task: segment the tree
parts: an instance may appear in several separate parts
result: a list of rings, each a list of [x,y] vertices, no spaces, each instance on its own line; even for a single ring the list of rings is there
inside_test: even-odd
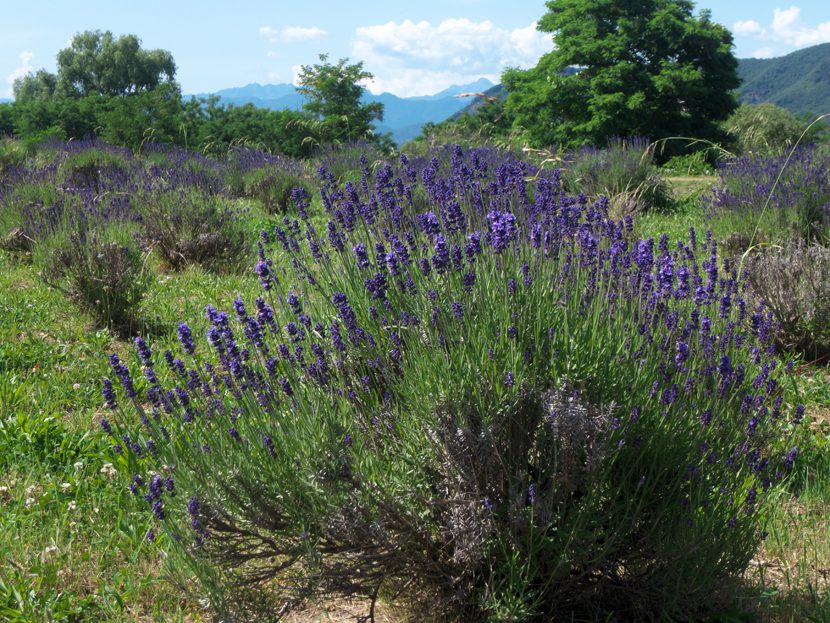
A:
[[[688,0],[551,0],[546,3],[549,12],[538,23],[539,30],[553,34],[555,49],[542,57],[535,67],[526,71],[511,69],[504,72],[503,81],[508,93],[506,108],[514,123],[523,127],[535,146],[603,144],[611,137],[639,135],[657,139],[673,136],[682,136],[718,140],[723,134],[716,122],[728,117],[738,105],[732,90],[738,87],[737,62],[732,52],[732,35],[726,28],[712,21],[707,10],[693,16],[694,4]]]
[[[329,63],[327,54],[319,55],[320,64],[301,67],[298,90],[308,100],[303,107],[305,111],[311,114],[321,121],[324,137],[331,142],[339,142],[359,140],[374,140],[378,138],[375,134],[372,122],[383,118],[383,104],[379,102],[361,103],[364,87],[359,83],[373,77],[371,73],[364,70],[362,62],[348,65],[348,58],[340,59],[335,66]]]
[[[52,100],[55,94],[57,87],[57,77],[53,74],[43,69],[39,69],[35,74],[30,73],[15,80],[13,84],[13,93],[16,101],[21,102],[39,102]]]
[[[69,47],[60,50],[57,56],[58,74],[58,89],[64,94],[70,96],[102,95],[116,96],[151,90],[164,83],[173,83],[176,69],[171,53],[160,49],[143,51],[139,37],[131,34],[115,38],[110,31],[103,32],[96,30],[75,34]]]

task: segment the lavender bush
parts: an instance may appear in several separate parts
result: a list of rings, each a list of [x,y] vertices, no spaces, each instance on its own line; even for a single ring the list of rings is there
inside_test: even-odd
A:
[[[191,264],[199,264],[210,270],[235,270],[240,267],[248,251],[244,231],[239,224],[237,210],[220,195],[204,194],[183,189],[150,193],[142,198],[140,208],[142,231],[141,237],[145,247],[154,249],[169,267],[175,270],[181,269]]]
[[[100,422],[134,491],[156,522],[147,539],[170,544],[184,585],[193,572],[214,610],[226,620],[248,620],[268,609],[284,612],[313,594],[403,598],[426,617],[503,621],[567,615],[605,616],[612,611],[639,618],[700,614],[718,605],[712,593],[743,571],[757,549],[769,503],[795,457],[783,435],[804,413],[785,402],[782,367],[773,355],[771,315],[746,303],[734,266],[720,262],[715,241],[691,231],[689,240],[670,248],[667,238],[631,242],[625,223],[608,218],[608,202],[567,195],[556,172],[527,188],[527,166],[455,150],[449,168],[438,161],[381,166],[342,186],[322,167],[319,193],[330,220],[322,231],[300,217],[262,233],[255,273],[264,291],[255,301],[237,300],[228,312],[207,305],[208,335],[194,335],[186,323],[179,324],[180,352],[164,352],[138,338],[135,366],[111,356],[112,375],[103,384],[104,401],[114,413]]]
[[[252,170],[244,176],[244,195],[260,201],[266,213],[275,214],[285,214],[293,207],[292,194],[297,189],[302,189],[305,195],[310,196],[311,185],[305,180],[303,169],[297,162],[294,166],[262,167]]]
[[[712,198],[709,212],[713,228],[735,231],[755,231],[754,241],[785,242],[793,236],[807,243],[830,244],[830,159],[823,151],[813,148],[799,148],[791,156],[787,153],[774,157],[743,157],[726,162],[719,170],[721,181]]]
[[[620,218],[652,210],[664,211],[671,206],[671,197],[669,189],[654,161],[654,148],[646,138],[633,137],[628,139],[614,139],[604,148],[586,147],[568,157],[570,161],[564,169],[563,178],[566,188],[574,193],[581,192],[593,198],[603,195],[610,197],[612,214]]]
[[[67,235],[62,242],[52,249],[46,268],[41,274],[46,282],[63,293],[83,310],[92,315],[98,326],[109,328],[118,333],[128,336],[144,327],[137,311],[149,285],[148,277],[144,270],[144,259],[139,249],[110,232],[91,230],[84,227],[78,227]]]
[[[809,361],[822,361],[830,357],[830,249],[816,244],[807,246],[803,241],[795,240],[785,245],[753,254],[748,259],[749,282],[757,297],[765,302],[774,315],[776,322],[776,338],[781,349],[797,351]]]

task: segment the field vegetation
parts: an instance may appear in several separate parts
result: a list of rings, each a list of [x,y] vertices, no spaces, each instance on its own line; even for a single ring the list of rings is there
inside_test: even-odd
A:
[[[17,83],[18,103],[0,108],[0,216],[0,617],[11,622],[337,620],[417,621],[828,621],[830,610],[830,155],[820,121],[809,129],[775,107],[726,105],[687,128],[698,138],[673,136],[680,122],[667,112],[660,135],[646,137],[614,112],[621,102],[601,92],[611,68],[604,65],[592,94],[593,116],[534,129],[530,113],[545,68],[579,61],[587,17],[561,51],[524,75],[514,71],[508,102],[491,101],[471,115],[427,127],[419,139],[397,149],[371,129],[383,110],[360,107],[362,65],[326,59],[302,69],[311,107],[295,114],[181,101],[169,56],[104,32],[82,33],[59,58],[59,74],[35,73]],[[710,49],[727,54],[731,35],[683,2],[662,2],[661,18],[696,31]],[[576,14],[638,25],[637,16],[602,12],[582,0],[553,1],[543,27],[553,30]],[[108,53],[145,68],[143,82],[88,81],[84,62],[112,65]],[[691,70],[665,30],[649,54],[674,58],[676,78]],[[727,62],[717,87],[734,88]],[[644,106],[665,94],[627,95]],[[578,83],[562,74],[563,93]]]

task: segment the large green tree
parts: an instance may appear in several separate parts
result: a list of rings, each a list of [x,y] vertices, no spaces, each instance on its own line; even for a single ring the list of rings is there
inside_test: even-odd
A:
[[[379,102],[363,103],[361,99],[365,90],[361,83],[374,76],[363,68],[363,63],[348,64],[348,59],[341,59],[335,64],[328,63],[328,56],[323,54],[319,56],[320,63],[301,67],[298,83],[298,90],[307,100],[303,108],[321,122],[321,134],[326,141],[341,142],[359,140],[372,140],[376,138],[372,122],[383,118],[383,104]]]
[[[131,34],[116,37],[109,31],[104,32],[96,30],[76,34],[72,39],[70,46],[59,51],[57,55],[57,75],[41,70],[18,79],[13,86],[16,100],[21,102],[42,101],[53,98],[82,97],[93,95],[118,96],[150,91],[162,85],[177,86],[174,80],[176,67],[171,53],[165,50],[143,50],[139,37]]]
[[[551,0],[546,3],[548,11],[537,24],[540,31],[552,33],[555,49],[542,57],[534,68],[526,71],[512,69],[505,72],[502,80],[509,93],[505,108],[516,124],[524,128],[535,146],[601,144],[614,136],[640,135],[656,139],[675,136],[715,139],[721,137],[717,122],[728,117],[738,104],[732,91],[739,85],[736,60],[732,52],[732,35],[726,28],[712,21],[708,10],[693,14],[694,4],[688,0]]]
[[[13,93],[16,100],[20,102],[40,102],[52,100],[54,98],[57,87],[57,76],[43,69],[41,69],[34,73],[29,73],[15,80],[13,84]]]
[[[69,47],[61,50],[57,55],[58,75],[58,88],[68,95],[103,95],[116,96],[151,90],[166,82],[173,83],[176,67],[171,53],[165,50],[143,50],[139,37],[129,34],[115,38],[110,31],[102,32],[96,30],[75,34]]]

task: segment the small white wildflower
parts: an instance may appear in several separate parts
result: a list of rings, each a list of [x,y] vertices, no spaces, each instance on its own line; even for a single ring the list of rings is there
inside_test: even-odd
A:
[[[71,489],[72,486],[71,483],[65,482],[63,482],[60,486],[63,493],[68,493]]]
[[[74,501],[70,501],[67,505],[67,510],[71,512],[72,511],[76,510],[77,506],[77,503],[73,500]]]
[[[59,548],[55,545],[50,545],[43,550],[43,555],[44,557],[48,557],[55,553],[59,551]]]
[[[117,471],[112,463],[105,463],[100,470],[99,472],[107,478],[115,478],[117,475]]]
[[[36,502],[35,498],[31,497],[27,497],[25,501],[25,507],[27,508],[31,508]]]
[[[75,462],[73,466],[76,471],[81,469],[84,467],[84,463],[81,461]]]
[[[73,385],[73,389],[76,390],[76,391],[81,389],[81,384],[79,383],[74,383]]]
[[[33,484],[26,488],[25,492],[27,496],[31,497],[34,493],[36,489],[36,485]]]

